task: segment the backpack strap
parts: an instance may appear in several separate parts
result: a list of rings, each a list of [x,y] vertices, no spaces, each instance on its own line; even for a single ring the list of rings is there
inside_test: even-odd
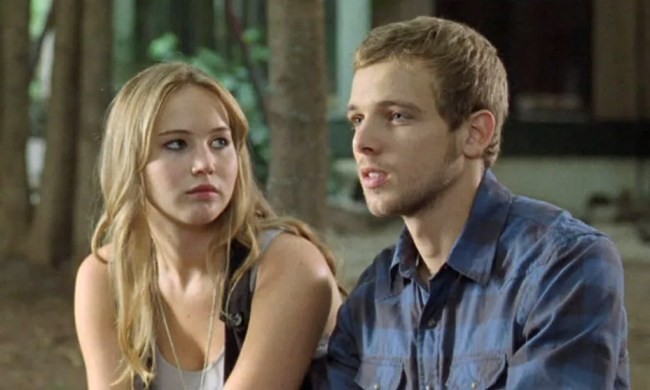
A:
[[[239,356],[246,335],[250,317],[251,305],[257,277],[258,264],[242,276],[233,290],[229,300],[223,299],[223,307],[220,318],[225,323],[225,345],[224,368],[224,382],[227,380],[232,371]],[[239,242],[233,241],[231,248],[231,258],[229,279],[230,281],[235,272],[243,263],[250,250]],[[282,232],[281,228],[263,231],[260,246],[260,256],[264,253],[274,238]],[[312,390],[314,387],[308,374],[301,385],[300,390]]]
[[[248,272],[243,275],[239,282],[231,292],[231,287],[229,283],[226,284],[225,294],[222,299],[222,307],[220,318],[225,323],[224,381],[225,382],[232,371],[239,355],[246,333],[248,325],[248,314],[250,310],[252,295],[247,287],[249,283],[250,273]],[[232,277],[237,269],[241,266],[249,253],[249,249],[237,241],[233,241],[231,247],[230,270],[228,277],[228,281],[232,280]]]
[[[224,296],[220,319],[225,323],[225,333],[224,382],[229,377],[239,356],[247,331],[252,301],[257,275],[257,265],[243,275],[228,297]],[[231,248],[230,271],[228,278],[229,282],[236,271],[241,266],[248,255],[249,249],[234,240]],[[282,232],[280,229],[266,230],[262,234],[260,246],[260,256],[264,253],[274,238]],[[228,285],[227,294],[232,286]]]

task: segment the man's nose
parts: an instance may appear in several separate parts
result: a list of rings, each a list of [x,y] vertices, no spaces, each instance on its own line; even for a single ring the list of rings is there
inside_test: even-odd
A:
[[[381,141],[380,136],[381,124],[377,121],[371,118],[365,118],[362,122],[355,126],[355,131],[352,142],[353,151],[357,154],[368,155],[378,154],[381,150]]]

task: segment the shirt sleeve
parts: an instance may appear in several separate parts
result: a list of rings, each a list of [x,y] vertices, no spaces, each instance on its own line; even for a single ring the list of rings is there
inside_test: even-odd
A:
[[[351,301],[349,300],[343,304],[339,310],[336,326],[330,338],[327,360],[327,376],[329,388],[334,389],[356,389],[361,388],[355,383],[355,379],[360,363],[359,350],[351,328],[353,324],[350,317]]]
[[[507,378],[507,389],[561,388],[584,389],[629,389],[629,364],[627,352],[627,321],[624,306],[624,286],[621,260],[613,244],[607,237],[599,235],[586,235],[566,240],[559,246],[555,256],[545,264],[529,271],[528,282],[521,287],[526,289],[518,313],[522,331],[521,347],[516,350],[510,360]]]

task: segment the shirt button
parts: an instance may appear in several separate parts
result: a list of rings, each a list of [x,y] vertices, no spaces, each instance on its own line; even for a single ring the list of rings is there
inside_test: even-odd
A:
[[[380,390],[380,385],[378,384],[374,384],[372,387],[372,389],[376,390]]]
[[[471,384],[471,388],[474,389],[478,386],[477,385],[476,382],[472,382]]]
[[[431,390],[434,388],[430,385],[426,385],[425,388],[425,390]]]

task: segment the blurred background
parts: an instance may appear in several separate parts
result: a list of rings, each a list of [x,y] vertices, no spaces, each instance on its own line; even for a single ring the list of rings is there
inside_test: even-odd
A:
[[[611,235],[624,260],[633,387],[650,388],[650,240],[650,0],[77,0],[1,0],[0,5],[0,318],[0,389],[84,389],[84,371],[73,328],[71,294],[76,267],[88,251],[88,242],[100,205],[95,170],[104,117],[108,104],[121,85],[138,71],[157,61],[181,60],[197,65],[221,81],[237,97],[251,124],[250,138],[258,180],[277,209],[305,219],[325,235],[340,257],[341,280],[349,287],[381,248],[394,242],[401,227],[398,220],[380,220],[368,215],[359,190],[350,146],[352,134],[345,116],[352,75],[352,53],[372,27],[421,15],[437,15],[461,21],[479,30],[497,47],[508,71],[511,95],[511,114],[504,130],[503,152],[494,169],[499,180],[515,192],[555,203]]]

